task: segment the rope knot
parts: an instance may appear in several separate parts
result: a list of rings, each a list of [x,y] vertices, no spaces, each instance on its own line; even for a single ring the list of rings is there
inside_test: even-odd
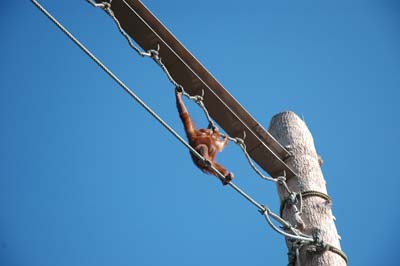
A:
[[[154,49],[152,49],[148,50],[148,52],[149,56],[157,62],[160,62],[159,51]]]
[[[176,89],[177,92],[182,94],[184,91],[183,86],[178,84],[175,89]]]
[[[312,231],[313,244],[317,247],[322,248],[324,250],[330,245],[327,245],[325,244],[323,240],[322,241],[320,234],[321,236],[321,230],[318,228],[313,228]]]
[[[288,203],[289,203],[293,206],[295,206],[298,202],[298,196],[299,194],[295,192],[291,192],[287,199]]]
[[[236,137],[235,139],[234,137],[234,142],[240,145],[244,145],[245,144],[243,139],[238,137]]]
[[[105,11],[110,12],[111,10],[111,1],[109,2],[103,2],[96,5]]]
[[[258,211],[261,215],[265,215],[266,214],[268,210],[264,204],[260,204],[260,206],[263,208],[258,210]]]
[[[210,121],[207,128],[212,130],[212,132],[219,131],[217,127],[216,127],[212,121]]]
[[[281,185],[283,185],[286,181],[287,180],[285,176],[278,176],[276,179],[277,183]]]
[[[193,96],[194,101],[197,103],[198,103],[198,104],[203,102],[203,96],[198,95],[194,95],[196,96]]]

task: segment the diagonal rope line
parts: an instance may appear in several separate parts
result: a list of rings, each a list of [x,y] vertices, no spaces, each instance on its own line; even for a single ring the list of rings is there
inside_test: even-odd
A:
[[[109,69],[75,37],[54,17],[41,5],[35,0],[32,0],[33,4],[45,15],[65,34],[84,52],[102,69],[119,85],[136,101],[150,114],[160,123],[175,137],[195,155],[196,157],[206,163],[206,160],[179,135],[172,127],[168,124],[139,97],[126,85]],[[229,185],[251,203],[259,209],[259,211],[266,211],[266,208],[255,200],[236,185],[230,181]],[[210,166],[220,177],[224,177],[219,171],[212,166]]]

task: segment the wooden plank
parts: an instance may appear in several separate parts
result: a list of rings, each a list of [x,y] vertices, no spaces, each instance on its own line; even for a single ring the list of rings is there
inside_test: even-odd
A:
[[[156,49],[158,43],[160,46],[160,57],[174,79],[185,88],[186,91],[192,95],[199,94],[204,90],[204,103],[208,110],[211,117],[232,137],[242,137],[244,130],[246,133],[245,144],[250,155],[258,165],[274,178],[285,170],[288,178],[296,174],[282,161],[289,156],[288,151],[267,132],[240,104],[212,75],[173,35],[151,12],[140,0],[112,0],[112,10],[123,28],[143,50]],[[97,0],[98,3],[103,1]]]

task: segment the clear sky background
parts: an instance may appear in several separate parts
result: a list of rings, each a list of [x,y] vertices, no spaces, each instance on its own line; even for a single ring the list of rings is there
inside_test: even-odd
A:
[[[123,91],[28,1],[8,1],[0,10],[1,85],[0,94],[0,265],[4,266],[213,265],[287,265],[285,240],[270,229],[255,208],[228,187],[223,187],[215,178],[203,174],[193,166],[187,150]],[[333,210],[342,245],[353,265],[398,265],[399,179],[397,169],[399,146],[400,32],[400,4],[398,0],[276,1],[180,1],[176,0],[164,1],[143,1],[159,18],[253,116],[267,128],[272,115],[290,109],[304,118],[314,137],[317,150],[324,160],[323,170],[329,193],[334,201]],[[132,52],[110,18],[103,11],[91,7],[84,1],[54,1],[42,0],[43,4],[127,84],[179,132],[184,133],[174,105],[174,89],[162,72],[150,59],[142,59]],[[278,211],[278,200],[275,186],[258,178],[252,171],[238,147],[230,145],[218,159],[236,174],[235,182],[260,201]],[[188,105],[198,125],[206,125],[206,119],[195,105]]]

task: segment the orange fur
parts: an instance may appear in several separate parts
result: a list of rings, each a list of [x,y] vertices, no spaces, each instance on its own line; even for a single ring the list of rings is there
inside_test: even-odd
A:
[[[218,177],[224,185],[228,184],[234,177],[233,173],[231,173],[224,167],[216,162],[215,161],[217,153],[223,150],[223,149],[227,144],[228,138],[221,139],[218,129],[196,129],[196,127],[191,119],[189,114],[183,102],[181,94],[176,90],[176,102],[179,114],[184,126],[185,131],[190,145],[200,154],[207,160],[209,164],[206,163],[205,163],[199,159],[191,152],[191,156],[193,161],[199,169],[200,169],[204,172]],[[210,168],[209,163],[216,168],[224,177],[224,180],[220,177]]]

